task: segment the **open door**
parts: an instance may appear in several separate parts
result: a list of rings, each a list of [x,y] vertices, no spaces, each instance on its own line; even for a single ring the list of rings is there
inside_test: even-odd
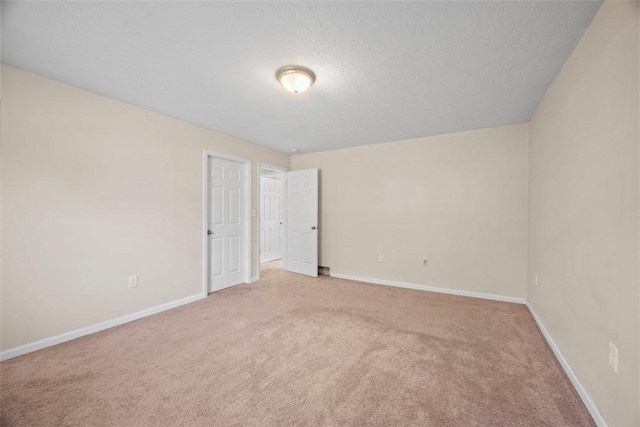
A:
[[[314,277],[318,277],[318,168],[309,169],[287,172],[287,246],[285,264],[285,270]]]

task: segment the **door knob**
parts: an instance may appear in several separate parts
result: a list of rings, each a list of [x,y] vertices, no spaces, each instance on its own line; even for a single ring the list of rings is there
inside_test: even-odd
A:
[[[318,228],[315,226],[311,226],[312,231],[313,230],[316,230]]]
[[[214,233],[210,230],[208,230],[207,233],[208,235],[212,235]]]

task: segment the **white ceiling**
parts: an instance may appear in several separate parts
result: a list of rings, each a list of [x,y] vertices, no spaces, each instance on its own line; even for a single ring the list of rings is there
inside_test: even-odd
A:
[[[293,147],[310,152],[475,129],[527,121],[602,3],[585,1],[349,2],[48,2],[2,2],[2,62],[7,64],[287,153]],[[309,91],[295,96],[285,91],[274,78],[276,69],[294,63],[313,69],[318,78]]]

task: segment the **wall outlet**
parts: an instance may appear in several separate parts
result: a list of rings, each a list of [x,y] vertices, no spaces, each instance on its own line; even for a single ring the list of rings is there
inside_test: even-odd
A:
[[[534,285],[537,286],[538,284],[538,276],[537,272],[534,276]]]
[[[129,276],[129,287],[137,287],[138,285],[138,276],[136,275],[132,275],[134,276]]]
[[[616,346],[612,343],[610,341],[609,346],[609,365],[613,368],[614,372],[618,373],[618,350]]]
[[[428,264],[428,260],[427,258],[423,258],[422,260],[422,264],[423,266],[427,266]]]
[[[384,255],[379,255],[378,257],[378,261],[381,262],[383,262],[384,261],[383,256]]]

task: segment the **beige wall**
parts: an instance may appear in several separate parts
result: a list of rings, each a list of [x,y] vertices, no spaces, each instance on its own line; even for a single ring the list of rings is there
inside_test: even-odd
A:
[[[514,297],[525,298],[527,253],[527,200],[528,124],[509,126],[331,151],[292,157],[292,169],[320,168],[321,217],[320,222],[320,265],[330,267],[332,275],[337,273]],[[430,259],[427,268],[422,265],[422,257]],[[378,262],[378,254],[384,255],[384,262]]]
[[[638,403],[639,330],[638,326],[639,294],[638,258],[639,144],[638,121],[638,2],[609,2],[604,4],[536,111],[530,125],[530,230],[528,298],[547,329],[605,418],[611,426],[640,426]],[[617,374],[608,366],[608,342],[612,342],[619,347],[620,368]],[[538,274],[538,286],[533,278]]]
[[[320,264],[331,268],[331,272],[514,297],[527,297],[610,426],[640,425],[640,275],[639,66],[638,2],[606,1],[529,123],[292,157],[293,169],[321,168]],[[1,118],[2,252],[1,350],[4,350],[201,292],[202,149],[253,159],[254,207],[258,180],[256,161],[289,167],[288,156],[3,65]],[[608,365],[608,342],[614,342],[620,349],[620,370],[616,375]],[[141,286],[128,289],[127,276],[138,273]],[[429,266],[422,267],[421,258],[429,257]],[[257,225],[254,218],[254,260]]]
[[[257,161],[289,168],[289,156],[12,68],[2,66],[1,152],[2,204],[2,350],[196,294],[202,293],[202,159],[204,148],[253,160],[253,204],[257,202]],[[139,288],[128,288],[128,275],[139,275]],[[257,224],[253,218],[254,258]]]

